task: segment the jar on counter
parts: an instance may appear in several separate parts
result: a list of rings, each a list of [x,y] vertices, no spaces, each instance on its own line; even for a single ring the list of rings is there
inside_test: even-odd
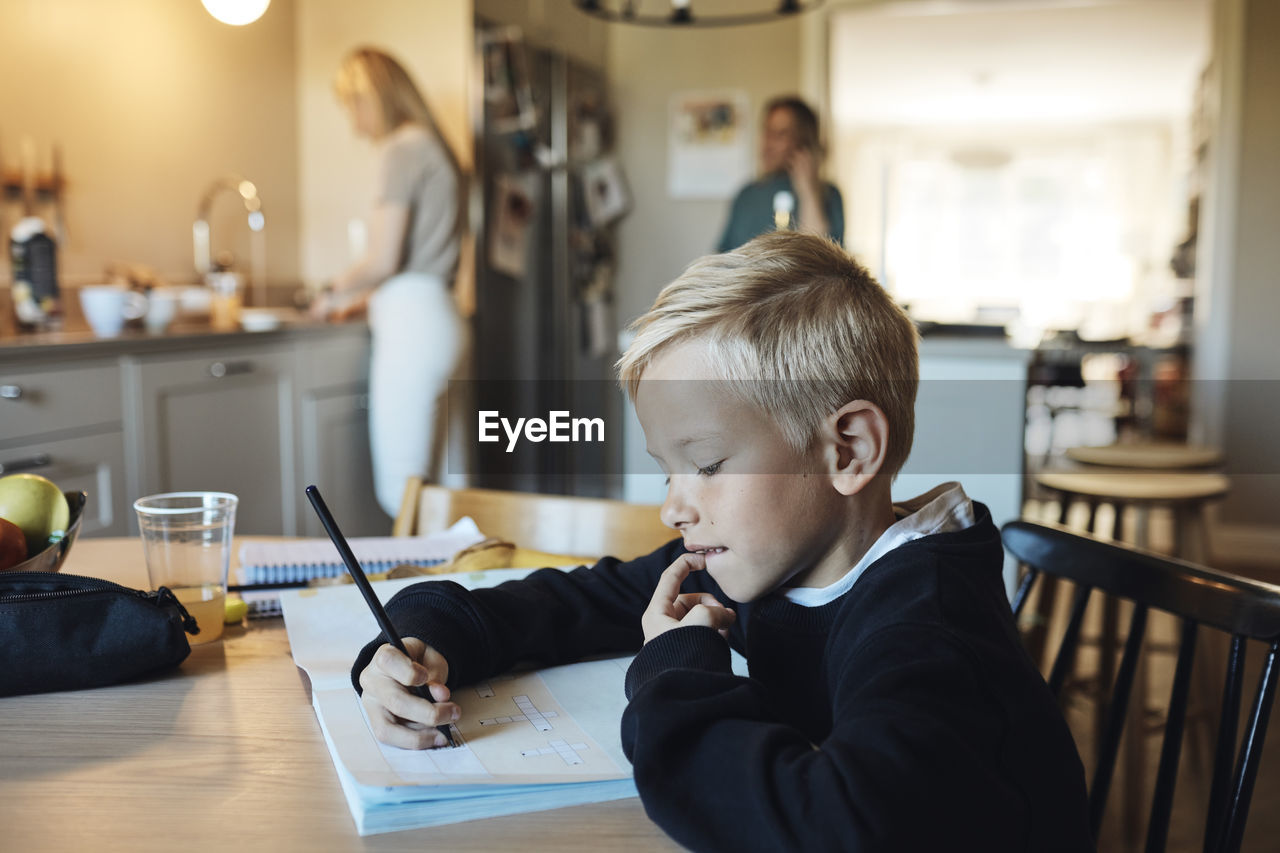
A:
[[[10,255],[13,278],[13,299],[19,327],[25,330],[42,330],[57,327],[61,318],[56,260],[56,242],[46,231],[45,222],[38,217],[28,216],[19,220],[12,230],[10,240]]]
[[[242,295],[244,282],[241,274],[228,271],[209,272],[206,277],[206,283],[212,291],[210,306],[210,323],[214,329],[228,331],[239,329],[243,299]]]

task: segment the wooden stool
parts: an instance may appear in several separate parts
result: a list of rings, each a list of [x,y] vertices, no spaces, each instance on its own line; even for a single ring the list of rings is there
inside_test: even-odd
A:
[[[1072,502],[1083,501],[1089,506],[1087,531],[1094,534],[1099,505],[1110,504],[1114,510],[1111,539],[1122,542],[1125,511],[1136,511],[1135,536],[1138,548],[1149,548],[1147,519],[1152,508],[1167,507],[1174,512],[1175,556],[1203,564],[1209,547],[1204,512],[1206,504],[1227,494],[1230,482],[1221,474],[1203,471],[1157,469],[1155,460],[1191,459],[1212,461],[1221,458],[1208,449],[1168,450],[1154,446],[1116,446],[1101,448],[1074,448],[1067,453],[1075,458],[1145,460],[1148,466],[1127,468],[1088,466],[1076,470],[1043,472],[1035,476],[1038,486],[1058,495],[1061,502],[1059,523],[1066,525]],[[1126,739],[1126,782],[1123,811],[1126,837],[1135,839],[1140,831],[1145,744],[1143,737],[1131,736]],[[1117,599],[1104,595],[1099,651],[1099,681],[1106,686],[1114,682],[1119,612]],[[1042,660],[1047,629],[1056,591],[1049,585],[1043,587],[1039,612],[1042,617],[1036,647],[1028,637],[1028,645],[1038,663]],[[1139,700],[1130,704],[1130,713],[1145,716],[1146,664],[1141,664],[1134,681]],[[1102,732],[1106,711],[1100,702],[1095,710],[1095,731]]]
[[[1082,446],[1069,448],[1064,452],[1068,458],[1082,464],[1111,467],[1142,469],[1177,470],[1215,467],[1223,462],[1222,453],[1215,448],[1205,446],[1158,442],[1139,442],[1135,443],[1119,443],[1102,446]]]
[[[1038,485],[1061,496],[1063,509],[1060,515],[1060,523],[1066,524],[1066,515],[1072,500],[1084,500],[1090,507],[1089,532],[1093,532],[1095,511],[1099,505],[1110,504],[1116,509],[1116,520],[1111,537],[1120,541],[1123,511],[1132,508],[1144,513],[1157,506],[1173,509],[1175,525],[1175,556],[1195,562],[1203,562],[1207,552],[1207,531],[1203,511],[1206,504],[1225,495],[1229,489],[1229,480],[1216,472],[1155,470],[1148,468],[1104,468],[1098,467],[1069,471],[1049,471],[1035,475]],[[1146,525],[1139,523],[1137,527],[1137,546],[1148,548]]]

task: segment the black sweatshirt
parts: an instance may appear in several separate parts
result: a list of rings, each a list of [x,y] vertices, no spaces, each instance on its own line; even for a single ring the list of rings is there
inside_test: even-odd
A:
[[[434,646],[450,664],[450,687],[488,678],[524,661],[540,665],[564,664],[595,653],[639,651],[626,677],[629,705],[622,719],[622,739],[645,810],[673,839],[694,850],[1090,851],[1084,772],[1066,724],[1041,677],[1020,643],[1001,579],[1002,549],[988,510],[976,502],[977,524],[964,530],[932,535],[901,545],[874,562],[844,596],[820,607],[803,607],[774,594],[750,603],[731,602],[706,572],[692,573],[682,590],[710,592],[739,614],[726,642],[713,629],[692,626],[669,630],[644,646],[640,620],[661,572],[684,550],[679,540],[626,564],[610,558],[572,572],[547,569],[495,588],[469,591],[452,582],[428,582],[404,589],[386,607],[399,631]],[[735,676],[730,669],[730,644],[748,658],[750,678]],[[353,685],[377,647],[377,639],[363,649],[352,671]]]

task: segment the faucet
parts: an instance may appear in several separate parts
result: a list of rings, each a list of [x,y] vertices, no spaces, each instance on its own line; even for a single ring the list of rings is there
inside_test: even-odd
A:
[[[258,297],[255,301],[260,305],[265,305],[265,219],[260,198],[255,183],[234,174],[215,180],[206,190],[198,203],[196,220],[193,225],[194,261],[196,271],[203,279],[212,269],[209,219],[214,198],[223,191],[231,191],[240,196],[248,213],[247,220],[250,231],[250,278]]]

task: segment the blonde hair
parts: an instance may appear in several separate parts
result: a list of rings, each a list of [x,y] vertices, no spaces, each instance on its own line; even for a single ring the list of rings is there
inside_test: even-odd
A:
[[[358,97],[369,97],[378,104],[383,124],[383,132],[390,132],[406,123],[418,124],[431,132],[439,142],[456,174],[463,175],[459,159],[440,131],[432,111],[405,68],[388,53],[372,47],[361,47],[353,50],[344,57],[335,75],[333,83],[335,93],[345,103],[349,104]]]
[[[620,381],[633,401],[646,368],[669,346],[696,338],[707,344],[711,357],[734,391],[774,417],[789,444],[798,451],[808,450],[824,420],[849,401],[866,400],[884,410],[890,433],[881,473],[897,474],[910,453],[914,428],[914,406],[918,383],[917,334],[914,325],[864,267],[829,238],[788,231],[767,233],[731,252],[699,258],[662,290],[652,308],[631,325],[637,336],[616,364]]]

